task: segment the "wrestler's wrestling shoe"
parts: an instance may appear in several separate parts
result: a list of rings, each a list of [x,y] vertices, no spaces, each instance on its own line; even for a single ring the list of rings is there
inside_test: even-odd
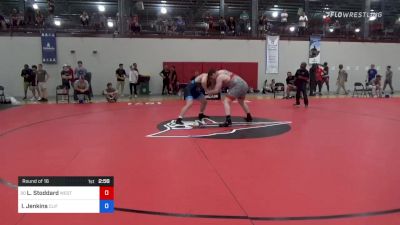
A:
[[[206,118],[210,118],[210,117],[202,113],[199,113],[198,118],[200,121]]]
[[[232,123],[231,119],[225,119],[227,120],[223,123],[219,124],[219,127],[229,127],[233,124]]]
[[[246,122],[252,122],[253,120],[253,119],[250,113],[247,113],[247,117],[245,119]]]
[[[175,122],[175,124],[183,125],[184,123],[183,124],[182,118],[178,118]]]

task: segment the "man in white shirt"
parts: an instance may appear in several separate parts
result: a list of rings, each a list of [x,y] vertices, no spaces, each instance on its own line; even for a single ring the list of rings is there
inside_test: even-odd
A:
[[[347,90],[346,89],[345,84],[347,81],[348,77],[348,73],[343,69],[343,65],[341,64],[340,63],[339,68],[337,83],[337,89],[336,94],[338,95],[340,93],[340,89],[343,89],[346,95],[348,94]]]
[[[132,99],[134,93],[134,95],[135,99],[137,96],[137,86],[139,77],[139,73],[137,68],[137,64],[135,63],[134,62],[132,66],[130,66],[129,76],[130,90],[130,98]]]
[[[281,32],[283,33],[285,30],[288,20],[288,14],[286,10],[286,9],[280,14],[281,20]]]
[[[39,92],[39,97],[38,101],[43,102],[47,102],[48,100],[47,86],[46,84],[50,76],[49,75],[46,70],[43,69],[43,65],[42,64],[38,64],[38,69],[36,73],[37,75],[38,88]]]
[[[105,95],[107,102],[112,103],[118,102],[117,101],[118,97],[118,93],[115,88],[113,88],[111,83],[109,83],[108,82],[107,87],[103,92],[104,96]]]
[[[389,85],[389,86],[391,90],[391,94],[395,94],[394,93],[392,82],[393,73],[391,69],[391,66],[387,66],[387,69],[385,78],[384,82],[383,91],[385,91],[387,85]]]
[[[85,101],[85,96],[89,99],[90,92],[89,91],[89,85],[88,81],[85,80],[83,76],[79,76],[79,79],[74,82],[74,92],[75,92],[74,96],[78,97],[75,99],[81,104],[83,104]]]
[[[308,20],[308,18],[305,14],[303,11],[299,18],[299,34],[300,36],[305,34],[307,24]]]

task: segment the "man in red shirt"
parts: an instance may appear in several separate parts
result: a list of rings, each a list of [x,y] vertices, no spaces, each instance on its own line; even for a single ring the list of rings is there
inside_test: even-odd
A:
[[[323,36],[325,36],[326,32],[328,29],[331,22],[331,18],[326,15],[325,16],[324,14],[325,18],[323,18]]]
[[[329,69],[327,61],[326,63],[325,61],[322,67],[324,72],[323,77],[323,84],[325,83],[327,87],[328,95],[329,93]]]
[[[319,91],[318,94],[321,95],[322,95],[321,91],[324,80],[323,76],[324,74],[324,70],[322,66],[318,65],[315,72],[316,79]]]
[[[76,78],[74,75],[74,72],[70,65],[67,65],[68,72],[69,76],[73,77],[70,79],[71,87],[74,88],[74,84],[77,79]]]

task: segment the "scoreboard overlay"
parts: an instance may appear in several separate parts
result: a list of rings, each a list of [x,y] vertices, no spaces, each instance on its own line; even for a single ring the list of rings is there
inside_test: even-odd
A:
[[[114,178],[111,176],[91,176],[68,177],[50,176],[42,177],[20,176],[18,179],[18,213],[114,213]]]

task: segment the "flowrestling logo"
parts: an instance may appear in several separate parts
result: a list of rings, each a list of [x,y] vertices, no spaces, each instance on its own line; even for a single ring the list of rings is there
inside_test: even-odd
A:
[[[334,11],[328,11],[327,13],[326,11],[326,16],[333,18],[369,18],[374,17],[379,18],[383,16],[382,12],[352,12]]]
[[[221,139],[241,139],[264,138],[279,135],[287,132],[291,129],[290,125],[291,121],[277,121],[261,118],[253,118],[253,122],[245,122],[243,118],[239,117],[232,117],[232,127],[219,127],[219,124],[225,120],[225,117],[219,116],[221,117],[213,117],[209,119],[198,120],[197,118],[186,118],[183,125],[177,124],[176,125],[175,120],[170,120],[162,122],[157,126],[158,132],[147,135],[150,138],[198,138]]]

